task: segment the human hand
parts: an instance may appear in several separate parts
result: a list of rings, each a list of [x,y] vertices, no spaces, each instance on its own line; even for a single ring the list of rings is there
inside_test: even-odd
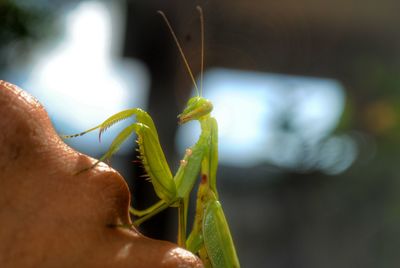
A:
[[[168,267],[203,267],[198,258],[189,252],[169,242],[159,241],[144,237],[136,229],[110,228],[110,224],[130,224],[129,211],[130,193],[124,180],[118,173],[104,164],[100,164],[89,171],[74,175],[78,171],[92,164],[94,160],[73,150],[62,141],[54,130],[43,107],[31,96],[14,85],[0,80],[0,267]]]

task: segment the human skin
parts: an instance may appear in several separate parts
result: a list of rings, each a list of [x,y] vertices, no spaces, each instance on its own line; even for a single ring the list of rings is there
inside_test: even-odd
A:
[[[11,84],[0,80],[0,267],[155,267],[203,267],[198,258],[189,252],[169,242],[154,240],[143,236],[136,229],[112,228],[110,224],[131,224],[128,210],[130,202],[129,189],[121,176],[105,164],[100,164],[94,168],[76,175],[75,173],[92,164],[95,160],[72,149],[62,141],[54,130],[43,107],[31,95]]]

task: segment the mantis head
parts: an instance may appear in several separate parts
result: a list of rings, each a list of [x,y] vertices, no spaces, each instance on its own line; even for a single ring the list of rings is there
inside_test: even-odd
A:
[[[204,25],[202,9],[198,5],[197,10],[199,11],[201,24],[201,56],[200,87],[198,87],[190,67],[177,37],[169,21],[166,16],[162,11],[158,11],[164,20],[173,38],[181,56],[187,70],[195,88],[198,96],[190,98],[185,108],[182,113],[178,115],[179,124],[183,124],[189,121],[194,120],[199,120],[203,117],[209,115],[213,108],[211,101],[202,97],[201,96],[202,90],[204,58]]]
[[[198,120],[203,117],[209,115],[213,108],[211,101],[205,98],[198,96],[189,99],[187,103],[185,108],[182,113],[178,115],[179,123],[179,124],[183,124],[189,121],[194,120]]]

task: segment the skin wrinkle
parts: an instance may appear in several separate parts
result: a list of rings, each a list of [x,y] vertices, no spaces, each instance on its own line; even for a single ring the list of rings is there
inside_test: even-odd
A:
[[[187,251],[188,257],[176,255],[171,256],[167,254],[179,248],[170,242],[152,240],[143,236],[135,229],[109,228],[108,224],[117,222],[126,223],[130,222],[129,213],[130,193],[125,181],[119,174],[103,163],[78,175],[73,174],[93,164],[96,160],[75,151],[63,142],[53,128],[45,110],[33,97],[8,83],[0,80],[0,114],[7,114],[0,121],[0,222],[0,267],[45,267],[133,267],[137,268],[154,267],[194,267],[202,267],[199,259]],[[122,249],[124,254],[119,254]]]

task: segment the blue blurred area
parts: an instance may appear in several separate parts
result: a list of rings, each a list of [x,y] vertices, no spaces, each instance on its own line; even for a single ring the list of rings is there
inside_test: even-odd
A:
[[[333,136],[332,133],[337,126],[344,110],[345,97],[342,85],[337,81],[330,79],[286,75],[223,69],[215,69],[205,72],[203,95],[211,100],[214,105],[213,113],[219,124],[219,159],[222,164],[240,167],[253,167],[265,163],[269,163],[284,168],[302,171],[316,169],[328,173],[336,173],[343,172],[355,160],[357,149],[355,142],[348,136]],[[199,127],[194,123],[187,127],[183,126],[177,136],[177,144],[180,151],[194,144],[199,134]],[[346,152],[341,151],[343,146],[348,148]],[[349,157],[343,158],[343,153]]]
[[[122,24],[122,12],[112,5],[99,2],[82,2],[65,15],[65,34],[54,49],[39,50],[37,57],[39,61],[34,63],[33,69],[26,83],[26,88],[30,88],[32,94],[36,96],[47,108],[54,121],[59,133],[77,133],[99,124],[108,117],[120,111],[134,107],[145,107],[149,81],[148,73],[144,65],[137,61],[119,59],[115,52],[119,51],[115,47],[121,43],[121,34],[113,28]],[[66,141],[86,153],[97,155],[106,151],[108,147],[97,145],[92,134],[78,139]],[[105,144],[110,144],[112,140],[126,124],[120,124],[117,126],[109,129],[102,139]],[[130,144],[123,144],[119,153],[127,152],[133,148],[133,139]]]
[[[134,107],[146,108],[146,102],[149,84],[149,74],[144,64],[136,60],[121,59],[118,55],[122,49],[123,11],[118,3],[109,3],[94,1],[84,1],[69,7],[65,12],[60,11],[58,18],[61,30],[58,40],[37,46],[32,55],[32,61],[28,63],[30,71],[22,82],[21,87],[26,89],[44,105],[52,120],[59,134],[76,134],[97,125],[110,116],[120,111]],[[104,146],[97,143],[97,133],[91,133],[77,139],[66,140],[67,143],[85,153],[93,155],[98,157],[105,152],[112,139],[128,124],[124,122],[114,127],[109,129],[102,139]],[[125,142],[118,153],[130,152],[135,146],[132,138],[129,144]]]

